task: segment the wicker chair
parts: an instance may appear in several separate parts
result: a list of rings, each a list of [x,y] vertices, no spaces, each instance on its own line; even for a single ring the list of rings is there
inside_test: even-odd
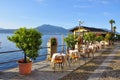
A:
[[[60,68],[61,68],[63,72],[63,70],[64,58],[64,56],[55,56],[54,63],[54,73],[57,65],[58,63],[59,67]]]

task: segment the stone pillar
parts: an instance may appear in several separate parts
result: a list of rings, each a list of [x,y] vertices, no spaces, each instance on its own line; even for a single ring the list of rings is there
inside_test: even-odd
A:
[[[57,52],[57,43],[58,45],[57,40],[54,36],[52,39],[51,37],[47,44],[47,47],[49,47],[47,51],[48,52],[47,59],[51,59],[53,54]]]
[[[47,58],[48,59],[52,58],[50,57],[51,55],[51,46],[50,39],[47,43],[47,48],[48,46],[47,51],[47,55],[48,53]]]

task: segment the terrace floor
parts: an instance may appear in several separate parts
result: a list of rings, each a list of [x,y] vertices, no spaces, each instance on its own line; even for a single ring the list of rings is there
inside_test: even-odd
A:
[[[109,46],[95,53],[95,57],[93,58],[88,58],[87,57],[86,62],[84,58],[82,58],[78,61],[73,64],[73,63],[69,66],[64,66],[63,72],[61,69],[56,69],[55,71],[51,68],[50,63],[49,61],[45,61],[39,62],[33,64],[33,69],[31,74],[27,75],[20,75],[18,72],[18,67],[16,68],[11,69],[3,71],[0,72],[0,79],[7,80],[120,80],[120,43],[115,43],[115,45],[113,46]]]

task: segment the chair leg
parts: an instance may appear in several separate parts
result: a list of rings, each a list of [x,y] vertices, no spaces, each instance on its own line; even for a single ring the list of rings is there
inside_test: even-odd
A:
[[[54,73],[55,71],[55,67],[56,65],[54,63]]]
[[[61,63],[61,68],[63,73],[63,63]]]
[[[68,64],[71,69],[71,64],[70,66],[71,62],[71,59],[69,57],[68,62]]]

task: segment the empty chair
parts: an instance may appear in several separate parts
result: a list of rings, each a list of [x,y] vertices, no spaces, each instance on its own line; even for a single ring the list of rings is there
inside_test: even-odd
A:
[[[61,68],[63,70],[64,58],[64,56],[60,55],[62,56],[55,56],[54,63],[54,72],[57,65],[58,63],[60,69]]]

